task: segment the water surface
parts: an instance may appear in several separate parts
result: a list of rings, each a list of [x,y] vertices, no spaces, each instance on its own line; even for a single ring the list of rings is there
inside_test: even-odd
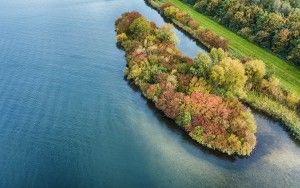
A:
[[[224,157],[196,145],[150,104],[122,77],[125,64],[124,53],[115,46],[114,21],[122,12],[134,10],[139,11],[149,19],[160,25],[165,23],[158,13],[145,5],[143,0],[37,0],[33,1],[13,0],[0,0],[0,187],[141,187],[226,187],[300,187],[300,149],[278,123],[258,114],[256,118],[258,125],[258,145],[253,155],[245,159],[236,159]],[[179,48],[187,55],[194,56],[201,50],[195,43],[176,30],[180,40]]]

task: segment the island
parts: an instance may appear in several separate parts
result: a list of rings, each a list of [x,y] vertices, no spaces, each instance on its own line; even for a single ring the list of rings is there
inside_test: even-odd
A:
[[[182,54],[180,50],[176,48],[177,38],[172,29],[172,25],[168,24],[158,28],[155,23],[149,21],[138,12],[126,12],[115,22],[118,45],[126,52],[127,66],[125,70],[125,77],[137,86],[146,98],[154,103],[157,108],[163,112],[165,116],[174,120],[178,126],[184,130],[194,140],[200,144],[209,148],[220,151],[229,155],[238,155],[243,156],[250,155],[256,144],[256,124],[250,109],[245,104],[249,105],[265,112],[276,112],[280,111],[287,123],[291,119],[290,129],[295,138],[299,138],[298,116],[296,110],[298,103],[298,99],[288,100],[292,93],[282,87],[276,77],[265,68],[265,64],[261,60],[253,59],[239,59],[224,48],[218,48],[210,47],[210,53],[200,53],[193,59]],[[283,99],[276,98],[279,92],[283,93]],[[272,105],[278,105],[272,110]],[[284,108],[277,108],[280,104]]]
[[[215,149],[228,154],[249,155],[254,148],[256,143],[255,133],[256,129],[255,121],[248,108],[246,107],[234,97],[224,97],[213,94],[212,90],[218,90],[219,93],[230,94],[242,92],[241,89],[247,79],[243,65],[237,60],[231,58],[226,52],[221,49],[213,49],[210,54],[201,54],[194,60],[183,55],[176,47],[176,37],[172,30],[171,25],[165,25],[159,28],[154,24],[148,21],[141,15],[137,12],[124,13],[116,22],[117,39],[119,43],[126,52],[127,66],[125,72],[127,79],[132,81],[142,92],[145,97],[153,102],[157,108],[163,112],[167,117],[172,119],[196,141],[201,144],[210,148]],[[220,75],[220,71],[229,76],[228,80]],[[222,78],[224,82],[220,85]]]

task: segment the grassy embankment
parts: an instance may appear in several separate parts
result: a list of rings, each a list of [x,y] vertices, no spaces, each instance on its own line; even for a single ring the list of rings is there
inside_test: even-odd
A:
[[[170,2],[177,6],[181,10],[186,12],[192,16],[196,20],[200,23],[201,26],[213,31],[219,35],[225,38],[229,41],[229,47],[232,52],[241,56],[249,57],[253,57],[264,61],[267,67],[273,71],[277,78],[279,78],[283,86],[295,92],[300,97],[300,70],[297,68],[289,64],[280,58],[265,49],[261,48],[236,34],[216,22],[210,18],[200,13],[195,10],[190,6],[184,3],[179,0],[161,0],[162,3]]]

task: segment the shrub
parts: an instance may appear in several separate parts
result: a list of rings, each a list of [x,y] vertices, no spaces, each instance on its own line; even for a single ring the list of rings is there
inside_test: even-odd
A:
[[[260,84],[264,77],[266,73],[266,71],[265,64],[260,60],[254,60],[246,62],[245,66],[246,74],[248,78],[248,83],[250,86],[250,88],[255,88],[259,87]]]
[[[165,11],[165,8],[172,6],[174,7],[175,6],[171,3],[165,3],[161,5],[160,8],[161,11]]]
[[[199,28],[199,23],[196,21],[192,19],[188,22],[188,25],[191,29],[196,30]]]
[[[175,16],[175,19],[181,23],[185,25],[189,25],[187,24],[192,20],[189,14],[188,14],[184,12],[182,12],[178,10]]]
[[[173,6],[169,6],[163,9],[165,11],[162,13],[165,13],[163,14],[169,18],[175,18],[177,13],[179,12],[179,9]]]
[[[284,100],[285,97],[284,92],[281,88],[280,85],[280,81],[276,78],[273,76],[272,76],[268,79],[264,79],[261,84],[261,91],[265,94],[267,95],[276,97],[276,99],[280,101]]]
[[[183,26],[180,25],[180,27],[189,32],[194,32],[195,30],[195,37],[199,40],[206,45],[209,45],[209,47],[220,48],[225,49],[223,50],[228,50],[228,41],[222,37],[219,36],[215,33],[207,29],[199,29],[199,23],[195,20],[188,14],[182,11],[181,11],[175,6],[173,4],[165,3],[160,8],[163,13],[167,18],[174,19],[178,22],[180,23],[176,25],[183,24],[181,25]],[[191,29],[193,31],[188,31]]]
[[[225,50],[228,50],[228,41],[225,39],[219,36],[213,32],[207,29],[202,30],[201,28],[199,31],[198,29],[196,33],[198,38],[205,43],[209,44],[211,47],[216,48],[221,48]]]
[[[289,92],[287,92],[286,99],[287,106],[295,110],[297,107],[297,103],[299,102],[299,98],[293,93]]]
[[[116,39],[118,40],[116,41],[120,43],[126,41],[128,38],[126,34],[124,33],[120,33],[122,34],[117,35]]]

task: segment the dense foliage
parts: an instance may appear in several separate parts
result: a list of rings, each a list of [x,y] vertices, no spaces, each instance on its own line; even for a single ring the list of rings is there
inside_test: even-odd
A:
[[[261,46],[269,49],[275,53],[287,59],[291,62],[297,65],[300,65],[300,16],[299,1],[291,0],[195,0],[182,0],[193,5],[196,10],[212,17],[219,22],[230,28],[249,40],[255,42]]]
[[[237,54],[230,51],[230,54],[236,57],[236,58],[232,58],[222,50],[212,49],[210,55],[204,54],[200,54],[194,61],[194,63],[189,72],[196,76],[203,77],[198,81],[192,80],[188,92],[198,91],[205,92],[209,91],[222,96],[238,96],[241,100],[257,110],[262,111],[268,115],[281,121],[290,131],[293,136],[298,140],[300,140],[300,97],[288,90],[282,87],[278,79],[271,72],[266,70],[264,62],[260,60],[251,59],[248,57],[243,56],[242,58]],[[162,3],[165,1],[155,0],[148,0],[149,4],[154,8],[159,10],[174,5],[169,3]],[[182,28],[195,39],[198,39],[193,29],[187,26],[182,26],[179,22],[172,18],[173,23]],[[224,61],[217,66],[211,67],[210,65],[217,60],[222,60]],[[187,75],[178,77],[186,83],[188,76]],[[243,67],[237,62],[241,62],[244,66],[246,77],[246,83],[244,78]],[[226,67],[227,61],[232,61],[229,65],[234,67]],[[235,83],[238,85],[228,85],[228,83]],[[197,87],[201,83],[204,87]],[[186,89],[186,87],[180,87],[180,89]],[[238,58],[243,60],[235,59]]]
[[[194,38],[198,39],[198,40],[209,48],[221,48],[225,50],[228,50],[228,41],[222,37],[211,31],[202,27],[198,23],[197,21],[193,19],[190,15],[180,10],[176,7],[173,5],[169,3],[164,3],[160,8],[161,13],[166,17],[175,21],[176,21],[177,25],[183,29],[187,31],[194,36]]]
[[[208,147],[230,154],[249,155],[254,148],[256,143],[256,136],[255,138],[256,126],[253,117],[250,112],[235,96],[244,95],[244,89],[248,78],[246,75],[247,71],[242,63],[238,60],[232,58],[223,49],[214,49],[208,54],[200,54],[194,59],[183,56],[181,52],[176,48],[176,38],[169,25],[158,28],[155,24],[148,21],[137,12],[130,12],[122,15],[116,22],[117,40],[126,52],[127,66],[125,73],[127,78],[140,88],[145,97],[154,102],[156,107],[162,111],[166,116],[172,119],[196,141]],[[249,74],[259,75],[254,67],[248,69]]]

